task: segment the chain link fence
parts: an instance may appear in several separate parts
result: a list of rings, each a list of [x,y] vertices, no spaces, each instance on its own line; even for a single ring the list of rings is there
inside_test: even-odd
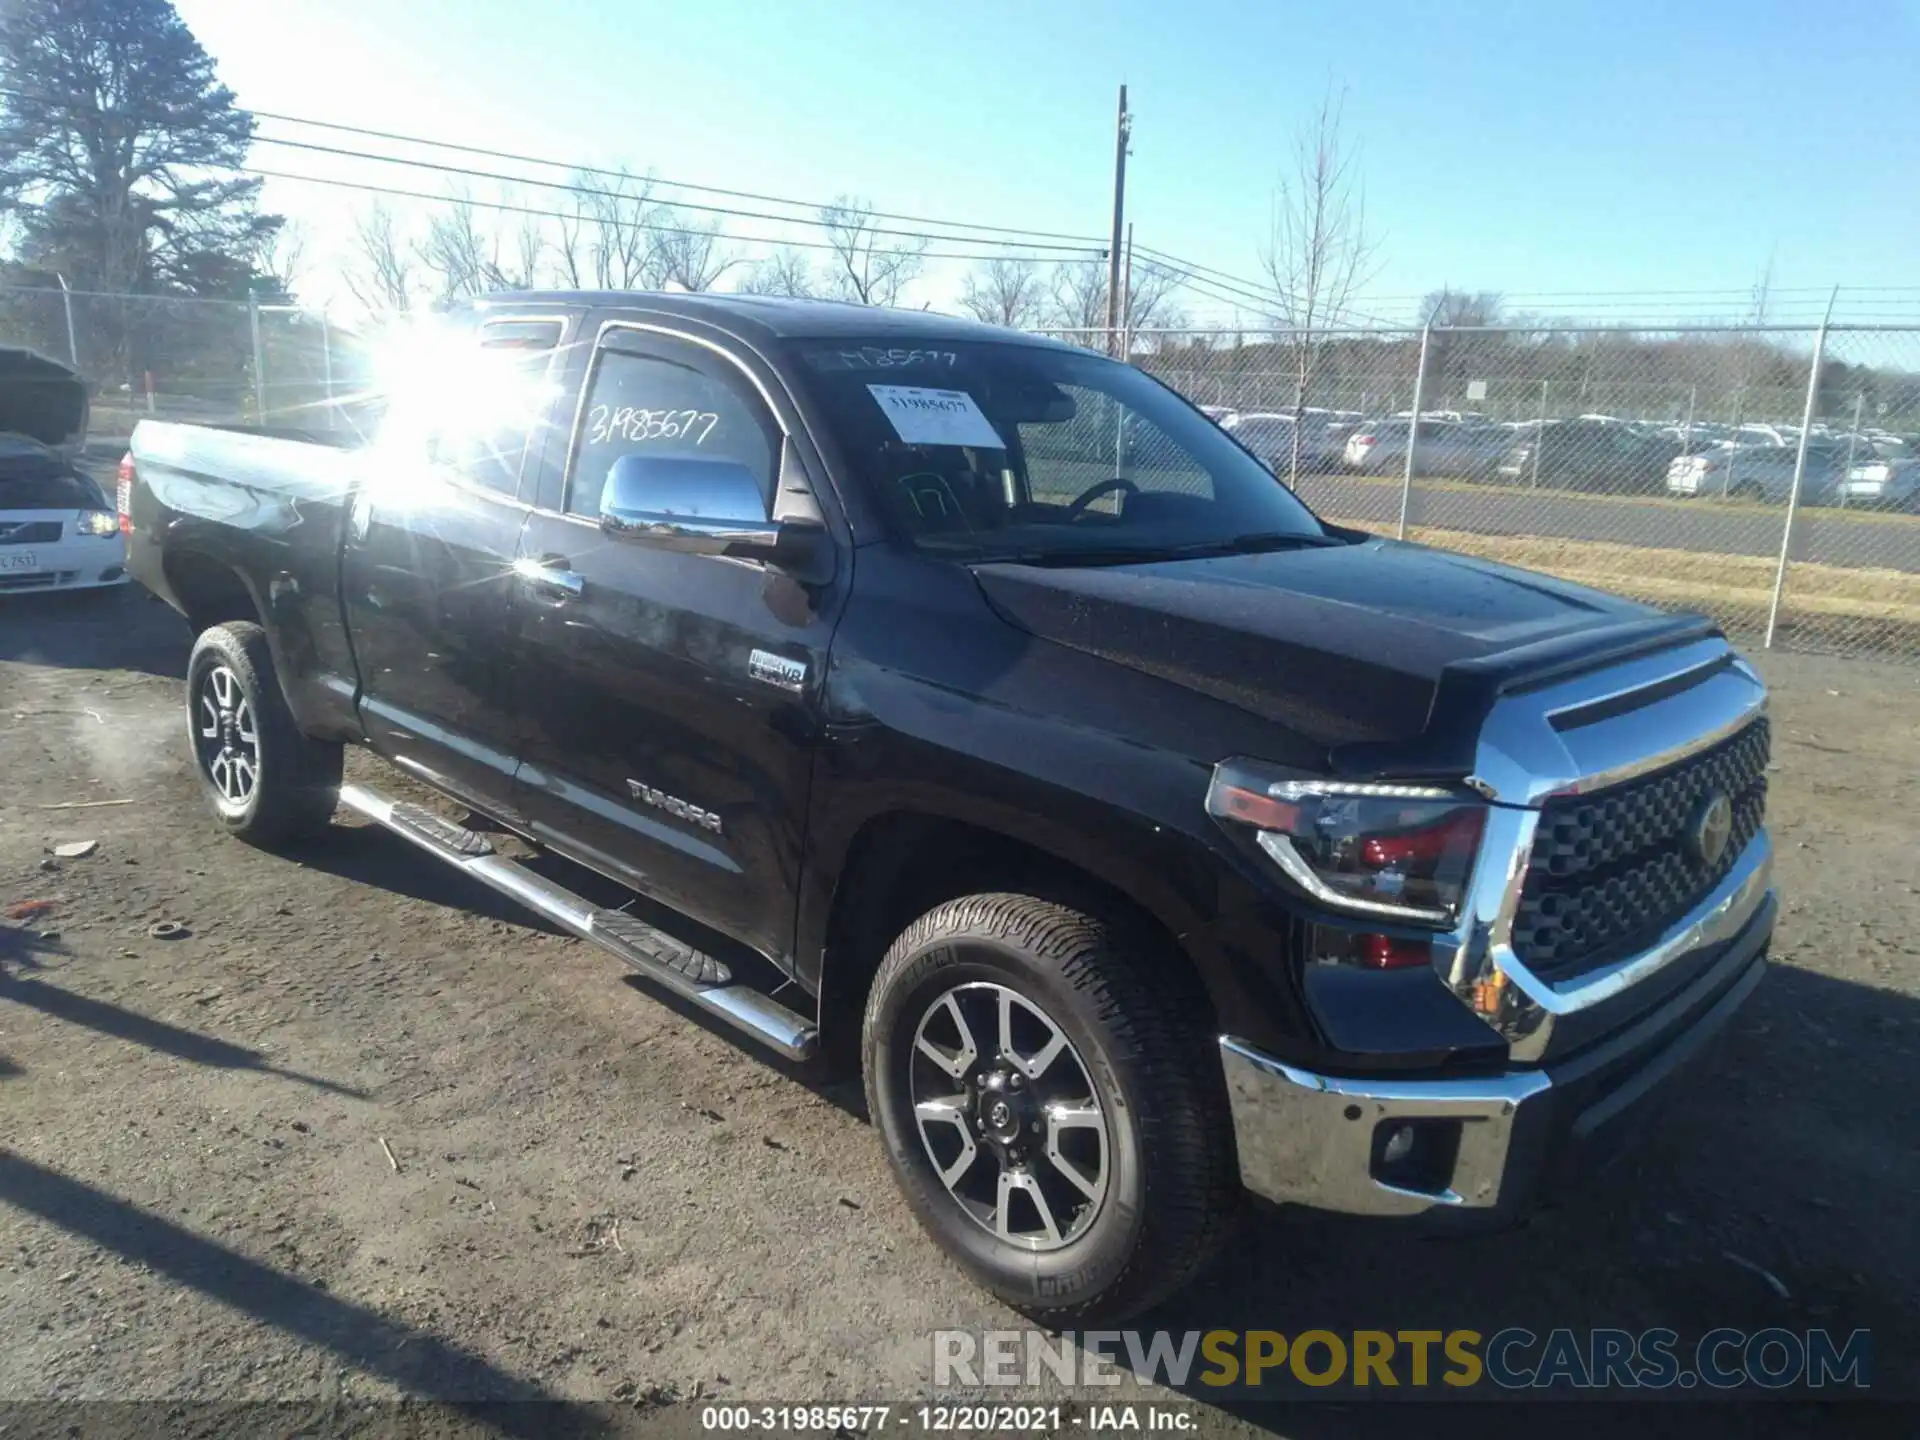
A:
[[[353,423],[354,397],[366,390],[364,358],[356,336],[335,324],[322,312],[292,305],[0,286],[0,345],[25,347],[71,365],[87,379],[91,395],[90,437],[103,446],[122,443],[138,419],[152,417],[202,423],[266,423],[301,429],[333,428]]]
[[[1119,345],[1104,331],[1051,332],[1059,339],[1127,356],[1204,407],[1328,520],[1535,569],[1673,609],[1706,612],[1747,645],[1920,660],[1920,328],[1840,327],[1595,328],[1523,326],[1315,332],[1137,331]]]
[[[1920,660],[1920,327],[1589,328],[1550,326],[1288,331],[1053,331],[1055,338],[1127,357],[1203,406],[1328,520],[1532,568],[1674,609],[1707,612],[1744,644]],[[72,362],[91,384],[93,441],[110,451],[146,416],[205,423],[263,423],[297,429],[361,428],[373,386],[363,337],[320,312],[288,305],[0,287],[0,341]]]

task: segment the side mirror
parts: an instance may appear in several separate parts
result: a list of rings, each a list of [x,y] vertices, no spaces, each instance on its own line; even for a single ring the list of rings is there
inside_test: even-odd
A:
[[[824,527],[771,520],[759,481],[745,465],[727,459],[629,454],[619,457],[610,468],[602,490],[599,519],[603,533],[632,542],[675,551],[767,560],[815,581],[824,559],[831,574],[831,550]]]

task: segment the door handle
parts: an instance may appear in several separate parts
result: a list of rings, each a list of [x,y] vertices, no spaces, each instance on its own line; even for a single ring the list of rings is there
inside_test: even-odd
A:
[[[514,561],[514,570],[529,587],[558,598],[575,598],[582,594],[584,587],[584,576],[571,568],[560,556],[538,559],[525,558]]]

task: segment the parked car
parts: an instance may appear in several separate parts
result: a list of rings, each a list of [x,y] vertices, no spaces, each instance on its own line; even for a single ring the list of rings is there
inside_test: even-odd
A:
[[[116,513],[98,485],[77,466],[87,427],[88,399],[85,384],[73,370],[24,349],[0,349],[0,594],[27,591],[96,591],[126,583],[124,543]]]
[[[1920,510],[1920,458],[1876,458],[1854,466],[1838,488],[1836,503],[1847,506],[1858,506],[1885,509]]]
[[[790,1059],[858,1060],[876,1138],[919,1224],[978,1282],[1048,1326],[1131,1316],[1173,1294],[1228,1238],[1241,1193],[1458,1229],[1505,1225],[1633,1132],[1761,980],[1776,909],[1763,816],[1769,736],[1764,685],[1713,626],[1547,577],[1326,525],[1216,427],[1143,371],[1078,348],[930,314],[718,295],[563,292],[489,297],[447,349],[416,360],[424,403],[396,402],[369,450],[146,420],[135,430],[123,496],[133,570],[195,633],[183,689],[191,763],[221,831],[269,847],[323,829],[339,805],[605,950],[700,1014]],[[441,810],[341,778],[345,746],[367,747],[447,802]],[[1115,457],[1115,417],[1156,443]]]
[[[1680,443],[1618,421],[1586,417],[1517,426],[1514,443],[1500,456],[1495,473],[1507,482],[1543,488],[1626,493],[1658,491],[1669,464],[1680,452]]]
[[[1308,411],[1303,413],[1299,427],[1299,450],[1296,458],[1294,447],[1295,424],[1291,415],[1268,413],[1242,414],[1231,429],[1234,438],[1264,462],[1277,475],[1286,478],[1297,461],[1299,474],[1331,474],[1343,468],[1345,439],[1354,422],[1325,411]]]
[[[1798,445],[1724,445],[1691,455],[1677,457],[1668,465],[1666,487],[1672,495],[1725,497],[1772,503],[1784,503],[1791,493],[1798,452]],[[1847,459],[1845,440],[1809,439],[1799,502],[1808,505],[1834,504]]]
[[[1466,479],[1488,478],[1512,441],[1513,431],[1507,427],[1475,421],[1464,421],[1422,416],[1417,439],[1414,470],[1417,475]],[[1342,459],[1347,469],[1374,474],[1400,473],[1405,465],[1410,421],[1398,417],[1388,420],[1363,422],[1355,426],[1344,443]]]
[[[88,591],[126,583],[125,550],[117,515],[98,485],[56,449],[30,436],[0,434],[0,594],[27,591]]]

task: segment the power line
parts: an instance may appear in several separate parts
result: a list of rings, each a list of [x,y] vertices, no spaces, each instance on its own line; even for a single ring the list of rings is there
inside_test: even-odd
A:
[[[249,112],[262,119],[481,156],[487,158],[566,170],[572,173],[633,179],[671,188],[818,211],[830,207],[814,202],[651,176],[633,176],[627,172],[512,153],[464,144],[259,110]],[[864,212],[875,218],[909,223],[1040,238],[1072,241],[1104,249],[1105,243],[1100,238],[1068,233],[992,225],[982,222],[963,222],[878,210]],[[294,144],[290,140],[272,143]],[[258,142],[268,137],[254,136]]]
[[[314,184],[445,204],[448,198],[418,191],[334,178],[289,173],[260,167],[235,167],[239,172],[266,178]],[[824,250],[837,248],[830,242],[737,235],[683,227],[666,226],[640,221],[625,221],[630,228],[654,233],[695,236],[737,243]],[[564,212],[483,199],[459,202],[502,213],[558,220],[575,220],[581,217]],[[1075,258],[1022,255],[1008,258],[1044,263],[1095,263],[1100,257],[1089,255]],[[995,257],[973,252],[925,252],[920,252],[922,258],[976,261]]]
[[[256,142],[337,156],[428,170],[459,177],[522,185],[586,196],[634,202],[639,198],[622,192],[556,181],[537,179],[429,161],[257,135]],[[863,225],[864,233],[893,237],[1071,253],[1089,248],[1084,246],[1019,241],[964,234],[947,235]],[[733,217],[763,220],[820,229],[829,228],[828,222],[819,217],[808,218],[685,202],[674,202],[678,208]]]

